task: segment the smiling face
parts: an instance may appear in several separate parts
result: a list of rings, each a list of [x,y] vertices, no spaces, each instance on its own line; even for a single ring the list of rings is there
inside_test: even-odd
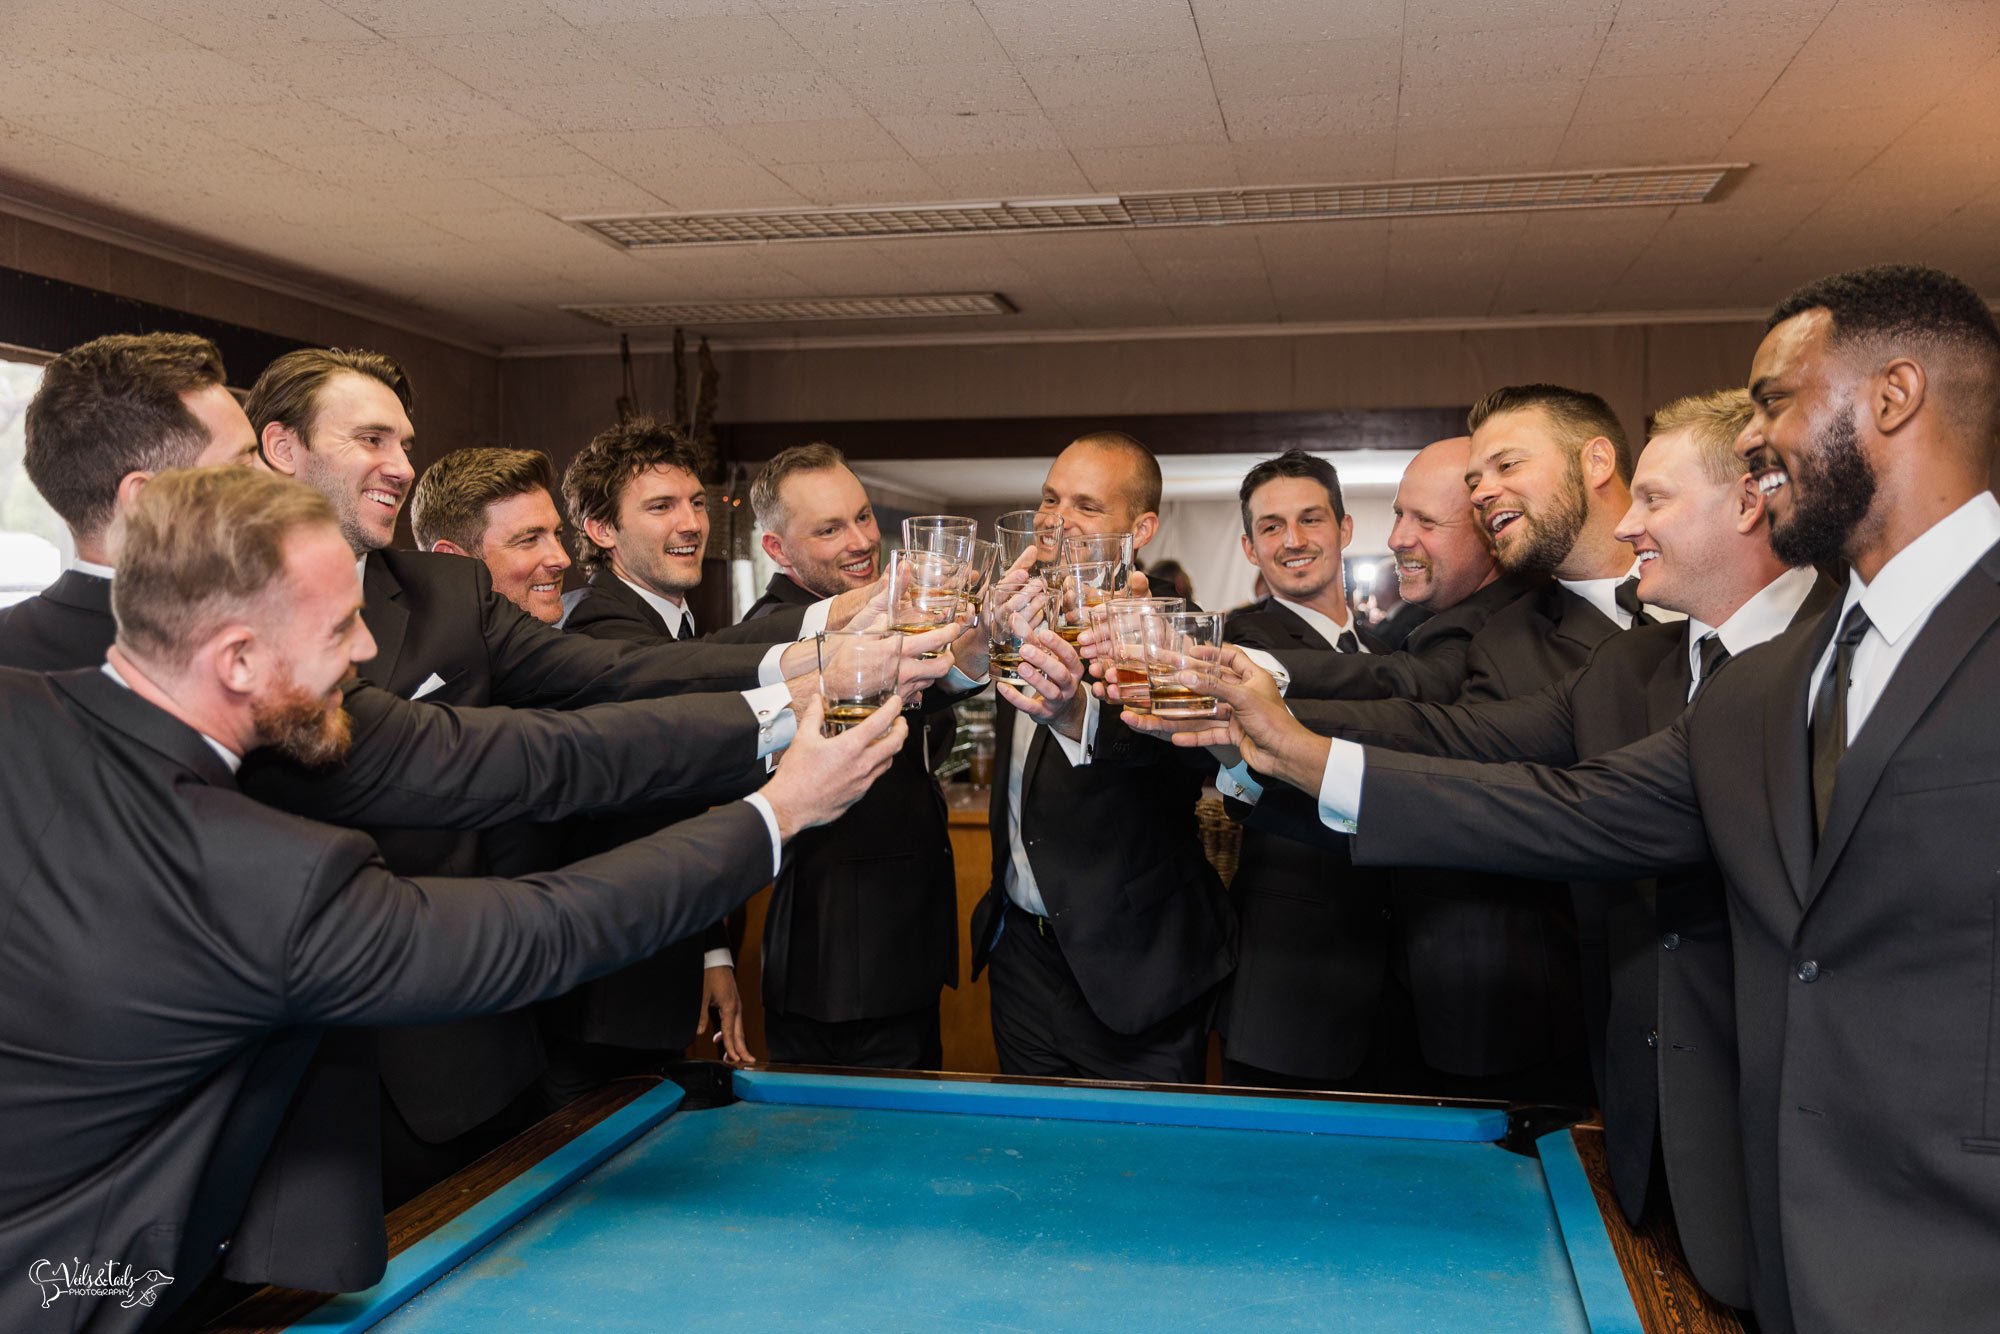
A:
[[[1738,443],[1738,451],[1769,508],[1771,549],[1788,564],[1829,563],[1843,559],[1868,520],[1878,489],[1875,473],[1860,444],[1854,405],[1839,380],[1840,363],[1826,346],[1832,317],[1822,308],[1800,314],[1770,330],[1758,348],[1751,371],[1752,422]]]
[[[1061,453],[1046,476],[1038,509],[1038,525],[1046,525],[1044,541],[1052,559],[1061,542],[1054,535],[1059,524],[1061,536],[1132,532],[1134,551],[1143,548],[1157,531],[1158,514],[1137,509],[1135,499],[1138,483],[1134,457],[1126,451],[1087,443],[1075,443]]]
[[[334,504],[342,531],[355,555],[387,547],[394,539],[397,516],[416,476],[409,457],[415,432],[394,390],[371,376],[344,370],[330,377],[316,395],[306,441],[266,441],[267,448],[279,444],[274,460],[289,459],[297,477],[326,495]],[[274,423],[272,429],[288,437],[283,427]]]
[[[1394,500],[1395,521],[1388,538],[1401,597],[1438,612],[1455,605],[1495,577],[1493,552],[1472,506],[1465,479],[1469,457],[1469,437],[1436,442],[1418,453],[1404,472]]]
[[[590,538],[607,551],[613,571],[630,582],[677,601],[701,582],[702,559],[710,527],[705,488],[697,476],[680,467],[662,464],[644,470],[626,482],[618,496],[618,516],[615,526],[589,519],[586,524]]]
[[[1561,440],[1546,414],[1538,407],[1490,415],[1474,432],[1465,482],[1470,491],[1472,505],[1491,538],[1498,563],[1509,572],[1549,572],[1566,560],[1588,517],[1588,496],[1581,461],[1575,448]]]
[[[1639,563],[1639,595],[1643,601],[1708,620],[1716,595],[1734,592],[1732,572],[1740,566],[1746,510],[1754,508],[1739,477],[1719,481],[1708,470],[1695,429],[1688,428],[1653,437],[1639,457],[1632,482],[1633,504],[1616,529],[1616,536],[1631,545]]]
[[[286,539],[285,577],[265,596],[261,630],[269,641],[261,680],[250,701],[255,740],[307,765],[331,764],[344,756],[350,743],[351,722],[343,707],[342,686],[357,664],[373,658],[377,648],[361,617],[362,595],[352,553],[343,536],[330,527],[316,526],[299,530]]]
[[[571,562],[563,542],[564,532],[554,501],[546,490],[539,487],[492,502],[485,507],[487,523],[476,554],[488,568],[495,591],[543,623],[554,624],[562,619],[562,579]]]
[[[1280,476],[1258,486],[1249,497],[1250,533],[1241,540],[1246,557],[1261,571],[1271,592],[1295,602],[1310,603],[1341,581],[1341,555],[1353,538],[1352,516],[1335,517],[1332,500],[1324,485],[1311,478]]]
[[[870,584],[880,573],[880,531],[871,503],[861,481],[843,465],[790,473],[779,484],[779,509],[784,517],[783,532],[766,532],[762,538],[765,552],[805,589],[823,598]]]

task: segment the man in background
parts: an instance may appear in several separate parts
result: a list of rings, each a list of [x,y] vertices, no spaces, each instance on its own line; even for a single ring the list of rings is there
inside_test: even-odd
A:
[[[495,448],[467,448],[451,452],[426,469],[411,495],[411,526],[420,550],[467,556],[483,561],[497,593],[546,625],[562,621],[563,574],[571,565],[561,518],[554,501],[555,483],[552,462],[542,451]]]

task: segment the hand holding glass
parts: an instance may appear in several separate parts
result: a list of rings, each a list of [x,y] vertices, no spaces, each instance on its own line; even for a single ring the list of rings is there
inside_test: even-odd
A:
[[[1211,683],[1218,676],[1218,662],[1222,649],[1223,612],[1163,612],[1164,632],[1158,645],[1148,647],[1147,660],[1150,713],[1162,719],[1203,718],[1215,715],[1216,702],[1212,686],[1206,689],[1182,681],[1183,673]]]
[[[1143,713],[1152,710],[1147,667],[1150,648],[1164,646],[1167,632],[1166,613],[1181,611],[1184,604],[1180,597],[1120,598],[1109,603],[1109,618],[1112,635],[1112,655],[1105,677],[1111,698],[1129,711]]]
[[[891,631],[822,631],[816,638],[821,695],[824,707],[823,733],[831,736],[859,723],[896,696],[900,662],[901,636]]]

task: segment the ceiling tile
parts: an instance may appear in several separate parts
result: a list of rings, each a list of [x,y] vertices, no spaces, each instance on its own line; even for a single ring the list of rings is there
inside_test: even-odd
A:
[[[587,170],[546,175],[496,176],[482,177],[483,183],[518,201],[553,215],[571,215],[669,211],[664,201],[612,171],[593,164]]]
[[[1400,178],[1440,175],[1479,175],[1513,171],[1542,171],[1550,168],[1565,134],[1560,124],[1542,126],[1514,126],[1475,130],[1409,127],[1397,131],[1395,175]]]
[[[1357,134],[1286,139],[1234,144],[1233,151],[1241,181],[1246,185],[1288,185],[1338,183],[1387,179],[1395,173],[1395,131],[1386,128]]]
[[[1321,0],[1191,0],[1204,44],[1257,44],[1340,40],[1402,32],[1404,0],[1345,0],[1336,6]]]
[[[366,189],[378,181],[405,181],[449,174],[449,168],[435,157],[405,145],[387,135],[377,134],[367,141],[304,146],[285,142],[262,144],[260,150],[281,161],[336,184]]]
[[[1622,15],[1639,0],[1409,0],[1405,16],[1406,29],[1413,34],[1483,32],[1523,28],[1545,28],[1612,21],[1614,14]],[[1683,7],[1709,0],[1668,0]]]
[[[659,129],[707,125],[703,109],[667,89],[637,80],[612,78],[595,81],[583,87],[547,85],[500,91],[492,98],[534,129],[558,135],[585,132]]]
[[[603,74],[604,50],[582,33],[568,28],[521,33],[487,33],[403,39],[401,45],[469,87],[488,92],[545,86],[586,87]]]
[[[649,131],[600,132],[572,135],[570,141],[601,164],[662,199],[674,209],[717,209],[789,206],[805,201],[770,172],[745,158],[741,152],[712,129],[669,129]]]
[[[214,51],[229,52],[249,48],[297,45],[302,42],[367,40],[375,35],[366,27],[319,0],[121,0],[119,7]]]
[[[759,73],[814,70],[818,65],[772,17],[754,11],[748,14],[658,19],[592,25],[581,29],[607,59],[647,79],[665,79],[704,75],[723,67],[741,73]]]
[[[1735,127],[1735,121],[1666,117],[1657,119],[1590,124],[1572,123],[1553,162],[1558,167],[1617,167],[1714,161],[1728,157],[1725,148]]]
[[[1220,112],[1211,103],[1191,100],[1182,102],[1155,102],[1116,107],[1075,107],[1052,110],[1046,114],[1068,147],[1077,150],[1155,145],[1223,144],[1228,138]]]
[[[1581,80],[1590,73],[1609,29],[1607,25],[1569,25],[1555,27],[1460,33],[1432,33],[1405,37],[1402,49],[1402,83],[1406,89],[1428,85],[1459,85],[1469,82],[1568,82]]]
[[[722,127],[720,135],[752,157],[766,164],[881,162],[902,155],[900,145],[871,118],[776,123]]]
[[[1132,191],[1158,191],[1233,187],[1241,183],[1236,166],[1235,149],[1227,145],[1196,144],[1076,150],[1074,158],[1096,192]]]
[[[918,163],[955,199],[992,199],[1066,197],[1091,194],[1091,184],[1065,150],[955,154],[921,157]]]
[[[1199,53],[1204,37],[1197,30],[1186,0],[1097,0],[1086,6],[1071,0],[979,0],[979,11],[992,32],[1016,59],[1027,61],[1077,54],[1113,54],[1170,50]]]
[[[862,110],[833,76],[823,73],[764,73],[736,75],[713,75],[673,81],[667,85],[678,99],[697,109],[713,124],[724,125],[849,118],[861,116]]]
[[[433,94],[443,97],[464,96],[470,91],[459,81],[396,42],[370,35],[361,40],[319,40],[263,46],[243,51],[238,59],[249,69],[270,80],[281,82],[298,96],[326,100]]]
[[[892,159],[814,163],[773,164],[770,171],[807,200],[823,205],[927,202],[942,199],[942,189],[921,167],[904,155]]]
[[[1038,109],[1034,96],[1014,65],[1002,62],[944,63],[915,67],[898,65],[848,68],[841,73],[842,82],[862,108],[874,116],[934,115],[991,112],[1033,112]]]
[[[395,93],[329,99],[327,105],[378,130],[418,143],[443,137],[499,133],[528,133],[535,127],[501,103],[467,88],[455,93]]]
[[[645,22],[658,20],[662,6],[658,0],[542,0],[547,8],[569,22],[579,26]],[[767,8],[756,0],[674,0],[673,13],[679,18],[731,17],[757,17]]]
[[[1393,90],[1397,84],[1402,52],[1402,39],[1393,35],[1352,40],[1251,45],[1210,44],[1207,49],[1216,95],[1225,98],[1298,96],[1367,90]]]
[[[1227,98],[1222,107],[1231,141],[1240,143],[1281,139],[1316,138],[1334,135],[1361,134],[1388,129],[1393,124],[1396,104],[1393,94],[1363,91],[1286,97]]]
[[[1716,72],[1688,71],[1673,75],[1591,77],[1586,83],[1574,114],[1578,124],[1601,124],[1683,118],[1741,123],[1753,110],[1771,86],[1769,81],[1744,72]]]
[[[570,25],[539,0],[481,0],[473,5],[460,0],[325,0],[335,8],[380,35],[396,38],[458,35],[470,33],[500,33],[521,34],[538,30],[563,31]]]
[[[826,67],[836,71],[889,64],[972,63],[1007,60],[1007,55],[970,0],[930,0],[924,3],[901,3],[869,7],[777,13],[774,17],[800,46]]]
[[[532,132],[446,136],[425,139],[424,150],[460,175],[481,176],[492,174],[521,175],[551,175],[589,169],[594,165],[589,156],[557,135]]]
[[[134,107],[134,100],[114,88],[104,86],[71,72],[54,63],[32,63],[23,65],[0,65],[0,119],[55,111],[68,112],[118,111]]]
[[[1397,104],[1398,126],[1405,129],[1462,129],[1472,127],[1481,131],[1497,127],[1526,126],[1553,126],[1559,129],[1570,121],[1584,89],[1583,79],[1563,81],[1503,83],[1468,80],[1457,84],[1404,87]]]
[[[1211,100],[1208,66],[1197,53],[1182,51],[1152,51],[1111,54],[1073,55],[1023,62],[1018,68],[1040,106],[1047,110],[1075,106],[1100,106],[1190,98]]]
[[[5,13],[6,39],[4,60],[12,66],[116,53],[153,51],[173,43],[175,37],[167,30],[104,0],[10,0]]]
[[[1013,153],[1061,149],[1061,138],[1046,116],[1038,112],[1024,113],[992,113],[973,115],[901,115],[880,117],[883,127],[898,140],[911,155],[919,158],[965,154]]]
[[[1658,22],[1616,22],[1605,39],[1592,73],[1606,76],[1670,76],[1688,71],[1749,70],[1769,79],[1785,68],[1813,28],[1811,19],[1775,22],[1759,18],[1704,19],[1685,18]]]

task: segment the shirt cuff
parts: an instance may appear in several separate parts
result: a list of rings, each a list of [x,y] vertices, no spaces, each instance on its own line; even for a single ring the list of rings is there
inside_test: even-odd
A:
[[[753,792],[743,799],[759,812],[763,818],[770,836],[773,860],[772,879],[777,879],[782,865],[783,847],[776,815],[767,798],[760,792]]]
[[[947,690],[953,692],[968,692],[984,688],[990,682],[990,676],[981,678],[972,678],[954,662],[942,684]]]
[[[1358,744],[1337,738],[1331,740],[1329,754],[1318,792],[1318,811],[1321,822],[1335,831],[1352,835],[1357,832],[1365,768],[1365,748]]]
[[[814,603],[805,610],[799,633],[797,637],[802,640],[812,638],[825,629],[829,618],[834,599],[828,598]]]
[[[742,697],[752,710],[758,724],[757,758],[764,759],[789,746],[796,733],[797,719],[791,708],[791,693],[788,685],[781,681],[776,684],[741,692]]]
[[[1083,723],[1081,739],[1073,740],[1053,726],[1048,729],[1061,748],[1072,767],[1084,767],[1090,765],[1098,725],[1100,704],[1095,694],[1085,693],[1085,718]]]
[[[760,688],[769,688],[783,685],[786,679],[782,661],[784,652],[791,647],[790,643],[773,644],[760,660],[757,674]]]
[[[1290,682],[1289,674],[1279,661],[1270,653],[1258,648],[1242,645],[1236,646],[1259,667],[1275,679],[1280,695],[1287,695]]]
[[[703,970],[719,967],[733,967],[733,955],[727,947],[705,951],[703,958]]]
[[[1247,761],[1240,761],[1234,767],[1219,769],[1216,784],[1219,793],[1248,805],[1255,805],[1264,792]]]

